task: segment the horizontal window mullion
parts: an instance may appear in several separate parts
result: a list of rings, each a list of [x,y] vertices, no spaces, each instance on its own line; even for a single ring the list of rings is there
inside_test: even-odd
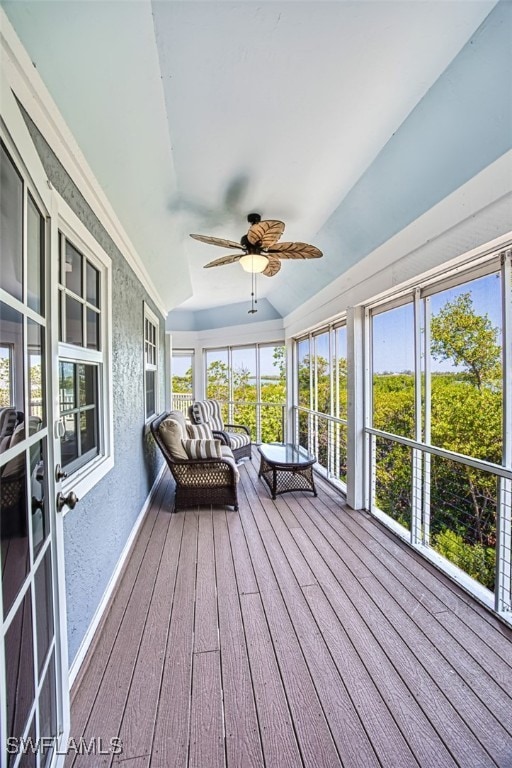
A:
[[[104,353],[100,350],[91,349],[70,344],[63,342],[59,342],[58,353],[59,360],[65,362],[93,364],[100,365],[103,361],[104,357]]]

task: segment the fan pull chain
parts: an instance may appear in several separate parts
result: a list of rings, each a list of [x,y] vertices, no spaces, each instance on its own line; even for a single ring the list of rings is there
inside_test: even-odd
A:
[[[257,312],[257,308],[255,308],[255,304],[257,304],[256,283],[256,273],[252,272],[251,275],[252,280],[251,301],[251,310],[248,311],[249,314],[253,314]]]

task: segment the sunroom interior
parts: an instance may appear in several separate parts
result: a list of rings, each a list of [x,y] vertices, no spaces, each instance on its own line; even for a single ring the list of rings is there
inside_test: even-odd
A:
[[[511,766],[512,762],[512,5],[508,0],[463,2],[293,2],[142,0],[115,2],[1,0],[0,355],[0,459],[1,529],[0,759],[2,767],[192,766]],[[238,510],[214,504],[175,509],[174,482],[149,429],[154,417],[208,398],[220,401],[224,422],[249,427],[253,454],[239,463]],[[204,270],[242,239],[252,212],[287,225],[282,240],[312,244],[324,254],[318,259],[284,259],[276,275],[247,272],[236,262]],[[272,499],[260,475],[260,445],[287,443],[314,457],[315,495],[297,489]],[[191,233],[224,240],[225,251],[189,237]]]

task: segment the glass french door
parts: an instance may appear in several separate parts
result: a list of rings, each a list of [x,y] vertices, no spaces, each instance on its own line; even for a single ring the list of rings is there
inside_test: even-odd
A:
[[[2,768],[48,768],[56,766],[67,720],[67,679],[61,663],[66,644],[59,632],[59,606],[61,598],[57,576],[61,561],[61,537],[57,530],[55,503],[56,488],[52,426],[54,422],[51,393],[49,282],[50,225],[48,191],[36,190],[6,132],[0,143],[0,540],[1,587],[0,594],[0,761]]]

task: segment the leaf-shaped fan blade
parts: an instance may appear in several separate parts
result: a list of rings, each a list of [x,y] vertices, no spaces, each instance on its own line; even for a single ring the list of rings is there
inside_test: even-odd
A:
[[[281,266],[279,258],[272,256],[268,256],[269,262],[262,274],[268,276],[273,276],[279,272],[281,268]]]
[[[208,264],[204,265],[204,268],[209,268],[211,267],[225,265],[237,262],[244,254],[240,252],[240,254],[227,255],[208,263]]]
[[[264,220],[252,225],[249,229],[247,235],[249,242],[253,245],[261,241],[261,248],[268,248],[274,245],[284,232],[285,226],[283,222],[276,220]]]
[[[190,234],[190,238],[191,237],[199,241],[223,247],[230,248],[240,249],[243,247],[238,243],[230,240],[196,234]]]
[[[280,243],[269,248],[269,253],[276,253],[277,256],[282,259],[305,259],[322,257],[322,252],[314,246],[300,242],[291,242],[287,243]]]

